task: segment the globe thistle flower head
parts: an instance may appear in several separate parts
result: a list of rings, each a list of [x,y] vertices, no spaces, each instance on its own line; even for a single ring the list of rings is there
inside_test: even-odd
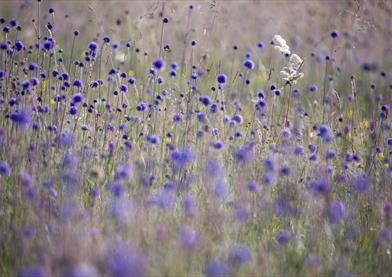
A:
[[[172,151],[171,156],[172,163],[172,167],[174,171],[179,171],[187,167],[193,163],[195,159],[195,155],[193,151],[188,147],[186,147],[182,149],[176,149]]]
[[[197,203],[195,197],[193,197],[193,196],[189,194],[185,196],[183,202],[185,214],[190,217],[194,217],[196,215],[197,209]]]
[[[148,142],[152,145],[156,145],[160,144],[160,137],[156,135],[148,135],[146,138],[147,142]]]
[[[253,144],[249,143],[251,144],[246,144],[240,148],[234,151],[234,157],[236,162],[239,163],[244,166],[248,165],[252,162],[254,157],[253,150]]]
[[[73,95],[72,99],[72,103],[75,104],[81,103],[84,102],[84,97],[82,93],[77,93]]]
[[[59,138],[59,142],[60,146],[65,147],[71,147],[73,146],[75,141],[75,137],[74,137],[73,133],[67,131],[62,133]]]
[[[182,228],[180,232],[180,237],[181,245],[182,249],[187,250],[191,250],[197,247],[199,243],[200,239],[200,238],[196,231],[190,227],[188,226],[186,226]]]
[[[356,191],[363,192],[367,190],[369,186],[369,178],[367,174],[366,173],[362,173],[360,174],[359,174],[353,178],[353,185]]]
[[[251,262],[252,258],[252,252],[247,245],[239,244],[235,246],[230,253],[230,257],[231,261],[235,264],[239,264],[240,265]]]
[[[24,45],[22,41],[20,40],[16,40],[15,45],[14,44],[16,51],[17,51],[19,52],[23,50],[25,46]]]
[[[30,125],[32,118],[32,111],[26,108],[22,108],[24,109],[21,109],[12,113],[11,112],[10,119],[19,127],[25,130]]]
[[[11,167],[7,161],[0,161],[0,176],[9,176],[11,173]]]
[[[392,239],[392,231],[388,228],[387,227],[383,228],[379,233],[378,236],[381,243],[387,243],[391,241]]]
[[[115,276],[140,277],[148,276],[148,269],[146,257],[136,248],[130,245],[120,244],[108,249],[106,257],[106,264],[111,276]]]
[[[214,142],[213,141],[212,145],[214,149],[219,150],[223,149],[224,147],[224,143],[221,141],[219,140]]]
[[[208,263],[205,269],[205,275],[208,277],[229,277],[230,275],[230,270],[229,266],[225,263],[219,260],[215,260]]]
[[[95,42],[93,41],[89,43],[88,48],[89,48],[91,52],[96,53],[98,49],[98,44]]]
[[[251,192],[258,192],[260,189],[260,187],[257,181],[255,180],[250,181],[247,185],[247,189]]]
[[[290,232],[286,230],[283,229],[278,232],[276,239],[279,244],[283,246],[288,244],[291,239],[292,236]]]
[[[328,143],[332,141],[333,139],[333,135],[331,130],[329,126],[324,124],[321,124],[317,129],[317,136],[321,137],[322,138],[324,142]]]
[[[38,264],[23,269],[19,272],[17,276],[20,277],[29,277],[33,276],[38,277],[48,277],[50,276],[46,271],[44,267]]]
[[[329,205],[329,207],[328,214],[329,218],[332,223],[340,223],[347,217],[347,213],[346,208],[343,202],[338,200],[333,202]]]
[[[121,165],[118,169],[114,177],[115,180],[117,181],[122,180],[127,181],[131,180],[133,175],[132,174],[132,168],[131,164],[127,163],[122,165]]]
[[[223,73],[221,73],[217,75],[217,80],[218,84],[224,85],[225,83],[226,85],[227,80],[227,76]]]
[[[80,88],[82,88],[84,85],[83,81],[78,79],[76,79],[75,81],[74,79],[73,86]]]
[[[242,64],[249,70],[253,70],[255,66],[254,62],[252,60],[249,59],[247,60]]]
[[[163,59],[161,58],[157,58],[159,59],[154,60],[152,64],[154,68],[160,71],[162,71],[164,69],[165,65],[165,63]]]

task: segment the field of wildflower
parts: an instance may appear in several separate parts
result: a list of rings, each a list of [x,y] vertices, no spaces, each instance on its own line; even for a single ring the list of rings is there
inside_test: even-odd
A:
[[[142,277],[153,276],[392,276],[392,123],[390,113],[392,102],[392,2],[387,0],[297,1],[230,1],[218,0],[184,1],[12,0],[0,0],[0,276],[40,277],[53,276],[87,277],[106,276]]]

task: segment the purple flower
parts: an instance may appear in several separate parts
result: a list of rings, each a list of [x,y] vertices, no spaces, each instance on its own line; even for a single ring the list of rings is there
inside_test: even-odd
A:
[[[5,176],[9,176],[11,172],[11,167],[7,161],[0,161],[0,175]]]
[[[277,242],[281,245],[287,245],[291,238],[291,235],[289,231],[285,230],[280,230],[276,238]]]
[[[82,80],[76,79],[75,81],[74,79],[73,86],[75,86],[81,88],[85,85],[84,84]]]
[[[332,223],[339,223],[343,221],[346,218],[347,214],[345,206],[342,201],[335,201],[329,205],[329,209],[328,214],[329,218]]]
[[[118,181],[118,180],[122,180],[129,181],[131,178],[132,180],[132,168],[131,164],[127,163],[120,166],[115,175],[114,179]]]
[[[248,190],[252,192],[258,192],[259,190],[259,185],[257,181],[253,180],[251,181],[247,184],[247,186]]]
[[[242,244],[236,245],[229,255],[234,264],[244,264],[250,262],[252,259],[252,252],[249,248],[248,246]]]
[[[160,71],[164,69],[165,65],[165,63],[163,59],[159,58],[155,60],[154,60],[152,64],[155,69],[160,70]]]
[[[218,149],[216,150],[220,150],[224,148],[224,145],[222,141],[217,141],[212,144],[213,148]]]
[[[323,124],[318,127],[318,131],[317,135],[321,137],[322,138],[324,142],[328,143],[332,141],[333,139],[333,135],[331,130],[330,127],[324,124]]]
[[[181,245],[184,250],[189,250],[193,249],[198,245],[199,241],[199,236],[195,230],[188,226],[184,226],[186,227],[183,227],[180,233],[180,235]]]
[[[27,128],[30,123],[32,118],[32,114],[31,110],[27,109],[21,109],[21,110],[14,112],[10,115],[10,119],[18,126],[22,128]]]
[[[146,139],[150,144],[154,145],[158,145],[160,142],[160,137],[155,135],[148,135]]]
[[[243,65],[248,69],[250,70],[254,69],[255,66],[253,61],[251,60],[246,60]]]
[[[20,272],[18,273],[18,277],[45,277],[49,276],[49,275],[41,265],[35,265],[24,269]]]
[[[107,265],[110,275],[110,276],[129,277],[139,277],[148,276],[148,271],[147,262],[145,256],[137,249],[129,245],[120,244],[112,248],[107,251]]]
[[[73,95],[72,99],[72,103],[76,104],[79,103],[83,102],[84,100],[83,94],[81,93],[77,93]]]
[[[197,206],[196,199],[191,195],[186,195],[184,198],[183,202],[185,213],[187,216],[192,217],[196,215],[197,210]]]
[[[244,120],[243,119],[242,115],[238,114],[237,114],[233,116],[232,119],[234,121],[239,124],[242,124]]]
[[[310,91],[313,93],[317,92],[318,88],[316,84],[312,84],[310,88]]]
[[[230,275],[230,271],[229,266],[225,263],[221,261],[217,260],[211,262],[206,266],[205,273],[207,277],[227,277]]]
[[[177,171],[181,170],[187,167],[191,164],[192,164],[195,158],[193,151],[189,148],[186,147],[180,150],[178,149],[173,150],[171,154],[172,164],[173,170]]]
[[[227,76],[224,74],[222,73],[218,75],[217,78],[217,82],[220,84],[225,84],[227,81]]]
[[[383,228],[379,233],[379,237],[381,241],[388,242],[392,239],[392,234],[391,230],[387,228]]]
[[[236,161],[237,162],[243,165],[243,166],[248,165],[253,161],[253,144],[246,144],[234,152],[234,157]]]
[[[363,173],[356,176],[353,178],[353,185],[356,190],[360,192],[362,192],[367,190],[369,185],[369,178],[367,174],[366,173]]]

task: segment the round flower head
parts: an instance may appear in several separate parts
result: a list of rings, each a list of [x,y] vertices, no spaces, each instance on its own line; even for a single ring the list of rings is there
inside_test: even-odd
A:
[[[88,47],[92,52],[96,52],[98,48],[98,44],[95,42],[93,41],[89,43]]]
[[[36,265],[26,268],[19,272],[17,276],[20,277],[32,277],[30,276],[39,277],[48,277],[49,275],[45,270],[43,266],[39,265]]]
[[[253,180],[251,181],[247,184],[247,186],[248,190],[252,192],[256,192],[259,191],[259,185],[257,181]]]
[[[193,151],[192,152],[190,148],[185,148],[181,150],[177,149],[173,150],[171,154],[172,162],[172,166],[175,171],[178,171],[183,169],[192,164],[195,158]]]
[[[227,81],[227,76],[224,74],[222,73],[218,75],[217,78],[217,82],[220,84],[225,84]]]
[[[248,69],[251,70],[253,70],[255,66],[254,62],[251,60],[246,60],[243,65]]]
[[[199,237],[196,231],[188,226],[186,226],[181,230],[180,235],[181,244],[183,249],[186,250],[194,249],[197,245],[199,241]]]
[[[333,30],[331,33],[331,37],[335,39],[336,38],[340,35],[339,34],[337,30]]]
[[[84,98],[82,94],[81,93],[77,93],[73,95],[72,99],[72,103],[76,104],[79,103],[83,102],[84,100]]]
[[[185,213],[187,216],[191,217],[195,216],[195,215],[197,211],[197,204],[195,199],[192,195],[188,195],[184,198],[183,202]]]
[[[148,270],[146,257],[137,249],[132,246],[121,244],[123,245],[117,245],[109,249],[107,253],[107,258],[105,259],[111,276],[115,276],[140,277],[148,276]]]
[[[285,230],[280,230],[276,238],[277,242],[281,245],[287,245],[291,238],[291,235],[289,231]]]
[[[84,86],[83,81],[82,80],[76,79],[75,81],[74,79],[73,86],[75,86],[80,88]]]
[[[331,222],[334,223],[339,223],[341,222],[346,218],[347,214],[345,206],[342,201],[336,201],[332,203],[331,203],[329,207],[328,215]]]
[[[209,263],[208,264],[206,267],[205,271],[205,275],[208,277],[228,277],[230,274],[230,270],[228,265],[221,261],[217,260]]]
[[[252,253],[250,249],[245,245],[240,244],[236,246],[235,246],[233,250],[231,251],[230,256],[231,260],[236,264],[244,264],[250,262],[252,259]]]
[[[21,109],[21,110],[14,112],[10,115],[10,119],[18,126],[22,128],[27,128],[31,121],[32,117],[32,113],[30,110],[26,109]]]
[[[4,161],[0,161],[0,176],[9,176],[11,172],[11,167],[8,162]]]
[[[146,139],[147,139],[147,141],[153,145],[158,145],[160,142],[160,137],[155,135],[148,135]]]
[[[317,92],[318,88],[316,84],[312,84],[310,88],[310,92],[314,92],[312,93]]]
[[[357,191],[362,192],[367,190],[369,185],[369,178],[367,174],[365,173],[363,173],[356,176],[353,179],[353,183],[354,187]]]
[[[165,63],[163,59],[159,58],[155,60],[154,60],[152,64],[154,68],[160,71],[164,69],[165,65]]]

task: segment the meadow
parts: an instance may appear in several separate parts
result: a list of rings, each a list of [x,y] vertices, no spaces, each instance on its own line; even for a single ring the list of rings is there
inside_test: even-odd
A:
[[[390,276],[392,271],[392,121],[389,115],[392,99],[392,1],[348,1],[214,1],[96,1],[2,0],[0,7],[0,276],[40,277],[51,276],[91,277],[100,276],[142,277],[147,276]]]

